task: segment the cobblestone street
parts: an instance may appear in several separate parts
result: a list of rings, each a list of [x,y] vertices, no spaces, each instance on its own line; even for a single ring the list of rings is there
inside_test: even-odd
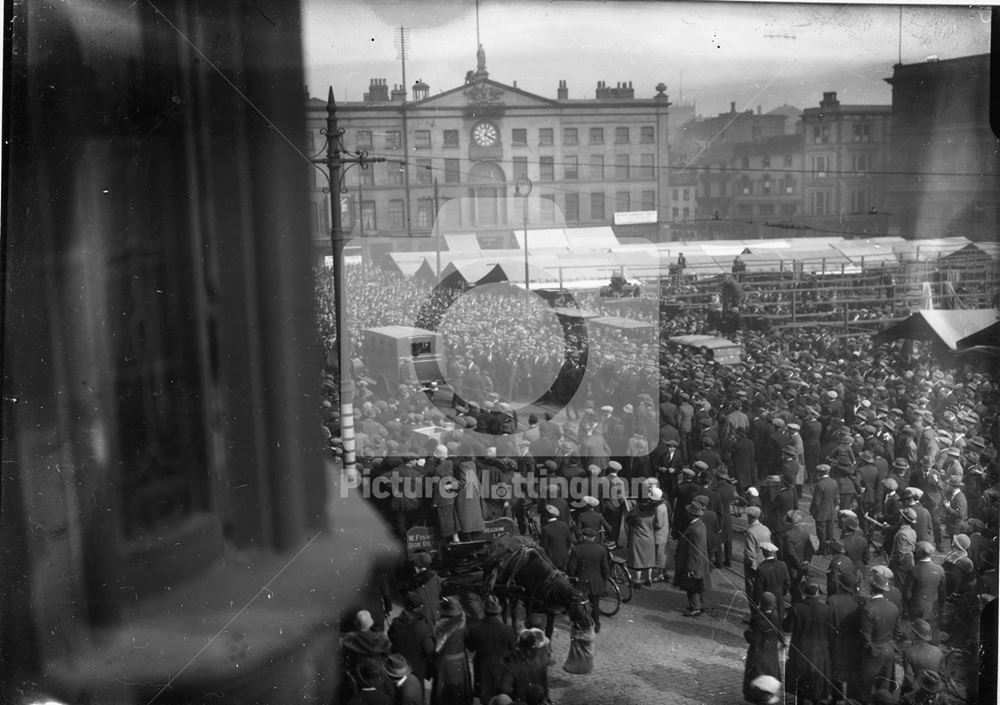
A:
[[[743,635],[747,606],[742,594],[742,576],[727,569],[712,574],[714,590],[706,593],[705,613],[698,619],[682,616],[687,601],[684,592],[670,585],[659,583],[638,590],[614,617],[602,618],[602,630],[598,636],[594,671],[587,676],[572,675],[561,670],[569,645],[568,625],[563,621],[558,622],[553,642],[556,663],[550,670],[550,684],[553,702],[578,705],[679,703],[719,705],[742,702],[741,687],[746,644]]]

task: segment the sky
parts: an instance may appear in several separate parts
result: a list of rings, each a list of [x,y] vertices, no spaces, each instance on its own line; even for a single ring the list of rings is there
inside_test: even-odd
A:
[[[990,51],[989,10],[964,6],[903,6],[900,33],[900,8],[892,5],[691,2],[479,0],[479,32],[491,79],[554,99],[559,80],[567,80],[570,98],[593,98],[596,84],[631,81],[637,98],[653,97],[657,82],[666,82],[671,102],[694,101],[699,114],[706,116],[729,110],[731,101],[740,109],[763,107],[765,111],[786,103],[802,108],[818,105],[824,91],[837,91],[841,103],[889,104],[891,88],[884,82],[901,56],[903,63],[917,63],[932,55],[945,59]],[[309,91],[315,97],[324,97],[332,84],[337,101],[361,101],[371,78],[385,78],[390,85],[403,83],[397,46],[400,26],[407,28],[406,86],[421,79],[430,85],[432,95],[462,85],[466,71],[476,67],[476,0],[303,0],[304,45]]]

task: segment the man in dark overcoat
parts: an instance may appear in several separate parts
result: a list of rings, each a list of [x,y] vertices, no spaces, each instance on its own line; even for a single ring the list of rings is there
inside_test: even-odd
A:
[[[713,470],[714,478],[709,488],[719,495],[721,504],[720,525],[720,538],[723,557],[723,563],[724,567],[730,567],[732,559],[732,519],[731,506],[736,497],[736,491],[725,465],[720,465]]]
[[[429,677],[428,661],[434,651],[434,642],[432,634],[433,627],[427,621],[424,615],[424,606],[416,592],[407,592],[403,599],[403,610],[389,625],[388,634],[393,653],[401,655],[405,658],[412,672],[422,685],[425,678]]]
[[[500,680],[505,670],[505,660],[515,647],[516,639],[513,627],[501,621],[502,606],[496,596],[491,594],[486,599],[484,605],[485,616],[482,621],[468,628],[465,637],[466,649],[473,653],[474,691],[481,702],[486,703],[495,695],[499,693]]]
[[[813,493],[809,511],[816,525],[816,532],[819,543],[819,551],[822,556],[826,551],[826,541],[834,536],[834,522],[837,512],[839,497],[839,490],[837,481],[830,477],[831,466],[824,463],[816,465],[816,471],[818,479],[813,489]]]
[[[783,624],[784,631],[792,633],[786,669],[786,692],[794,695],[797,701],[817,703],[828,697],[831,673],[829,635],[830,609],[820,594],[819,583],[809,580],[803,586],[804,601],[793,604],[786,615]]]
[[[831,556],[827,571],[827,595],[834,595],[838,590],[843,578],[850,579],[856,578],[857,572],[855,566],[847,555],[844,544],[838,539],[827,539],[827,549]]]
[[[857,592],[857,580],[853,577],[840,576],[836,593],[828,596],[827,603],[830,608],[830,634],[832,679],[836,685],[842,689],[848,697],[858,698],[860,694],[861,682],[860,676],[862,647],[861,624],[862,599]]]
[[[572,545],[572,538],[570,526],[560,515],[560,510],[550,504],[546,506],[547,521],[540,529],[539,546],[544,550],[557,569],[565,571],[569,556],[569,552]]]
[[[769,541],[761,544],[760,548],[764,558],[756,570],[751,599],[753,603],[759,605],[761,596],[765,592],[771,593],[775,598],[775,607],[779,624],[783,623],[786,610],[785,601],[790,592],[790,577],[788,568],[785,562],[777,558],[779,548]]]
[[[570,555],[566,572],[568,576],[575,579],[577,588],[587,595],[592,608],[595,625],[595,633],[600,631],[600,619],[599,602],[601,593],[610,575],[610,563],[607,550],[597,542],[598,532],[593,528],[583,528],[581,532],[582,541],[574,547]]]
[[[741,492],[756,483],[755,445],[748,437],[746,429],[736,426],[734,435],[724,445],[723,459],[730,467],[737,483],[738,488]]]
[[[899,609],[885,597],[885,592],[890,589],[890,584],[883,574],[876,572],[871,579],[871,598],[862,606],[861,631],[863,645],[862,658],[862,681],[860,698],[863,702],[867,701],[879,677],[893,678],[895,650],[893,640],[894,632],[899,616]]]
[[[802,600],[801,583],[808,578],[813,549],[809,532],[803,521],[802,513],[798,510],[792,510],[785,515],[786,530],[781,534],[780,548],[783,559],[788,565],[790,576],[790,593],[792,602],[796,603]]]
[[[702,593],[710,587],[710,577],[711,565],[708,559],[707,531],[704,523],[701,519],[705,512],[701,505],[693,502],[685,508],[692,518],[686,526],[679,542],[676,567],[677,578],[687,594],[688,608],[683,612],[684,616],[698,617],[703,614]],[[695,584],[699,578],[701,582],[699,590]]]
[[[914,564],[910,572],[910,588],[905,610],[909,619],[923,618],[931,622],[935,621],[944,604],[945,590],[944,569],[932,561],[934,545],[925,541],[918,541],[914,551]]]

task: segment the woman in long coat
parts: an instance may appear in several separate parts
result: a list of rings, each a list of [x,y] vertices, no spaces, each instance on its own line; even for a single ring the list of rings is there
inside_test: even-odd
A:
[[[458,600],[452,596],[441,601],[441,617],[434,626],[434,659],[433,682],[430,705],[470,705],[473,698],[472,684],[467,653],[465,648],[466,626],[465,614]]]
[[[651,571],[656,564],[655,533],[656,506],[647,499],[640,499],[635,507],[629,513],[626,519],[628,530],[628,542],[629,550],[627,565],[634,575],[634,587],[651,584]]]
[[[663,492],[658,486],[650,489],[650,498],[654,505],[654,523],[655,567],[658,571],[657,580],[668,580],[666,567],[667,559],[667,546],[670,535],[670,525],[669,512],[666,502],[663,498]]]
[[[764,591],[759,598],[759,607],[752,607],[750,626],[744,633],[749,645],[745,665],[743,688],[744,698],[750,700],[750,683],[759,676],[766,675],[780,679],[779,644],[784,642],[780,623],[776,608],[777,600],[774,594]]]
[[[476,539],[485,529],[485,523],[482,506],[482,488],[475,461],[467,457],[458,462],[456,476],[458,487],[454,502],[456,525],[460,540]]]

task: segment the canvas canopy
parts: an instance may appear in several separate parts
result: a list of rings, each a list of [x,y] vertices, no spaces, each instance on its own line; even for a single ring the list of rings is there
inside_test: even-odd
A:
[[[984,329],[995,328],[1000,318],[1000,313],[995,309],[964,309],[962,310],[923,310],[913,313],[906,319],[877,334],[874,340],[881,342],[903,338],[938,342],[953,351],[959,349],[959,342],[971,338],[975,341]]]

